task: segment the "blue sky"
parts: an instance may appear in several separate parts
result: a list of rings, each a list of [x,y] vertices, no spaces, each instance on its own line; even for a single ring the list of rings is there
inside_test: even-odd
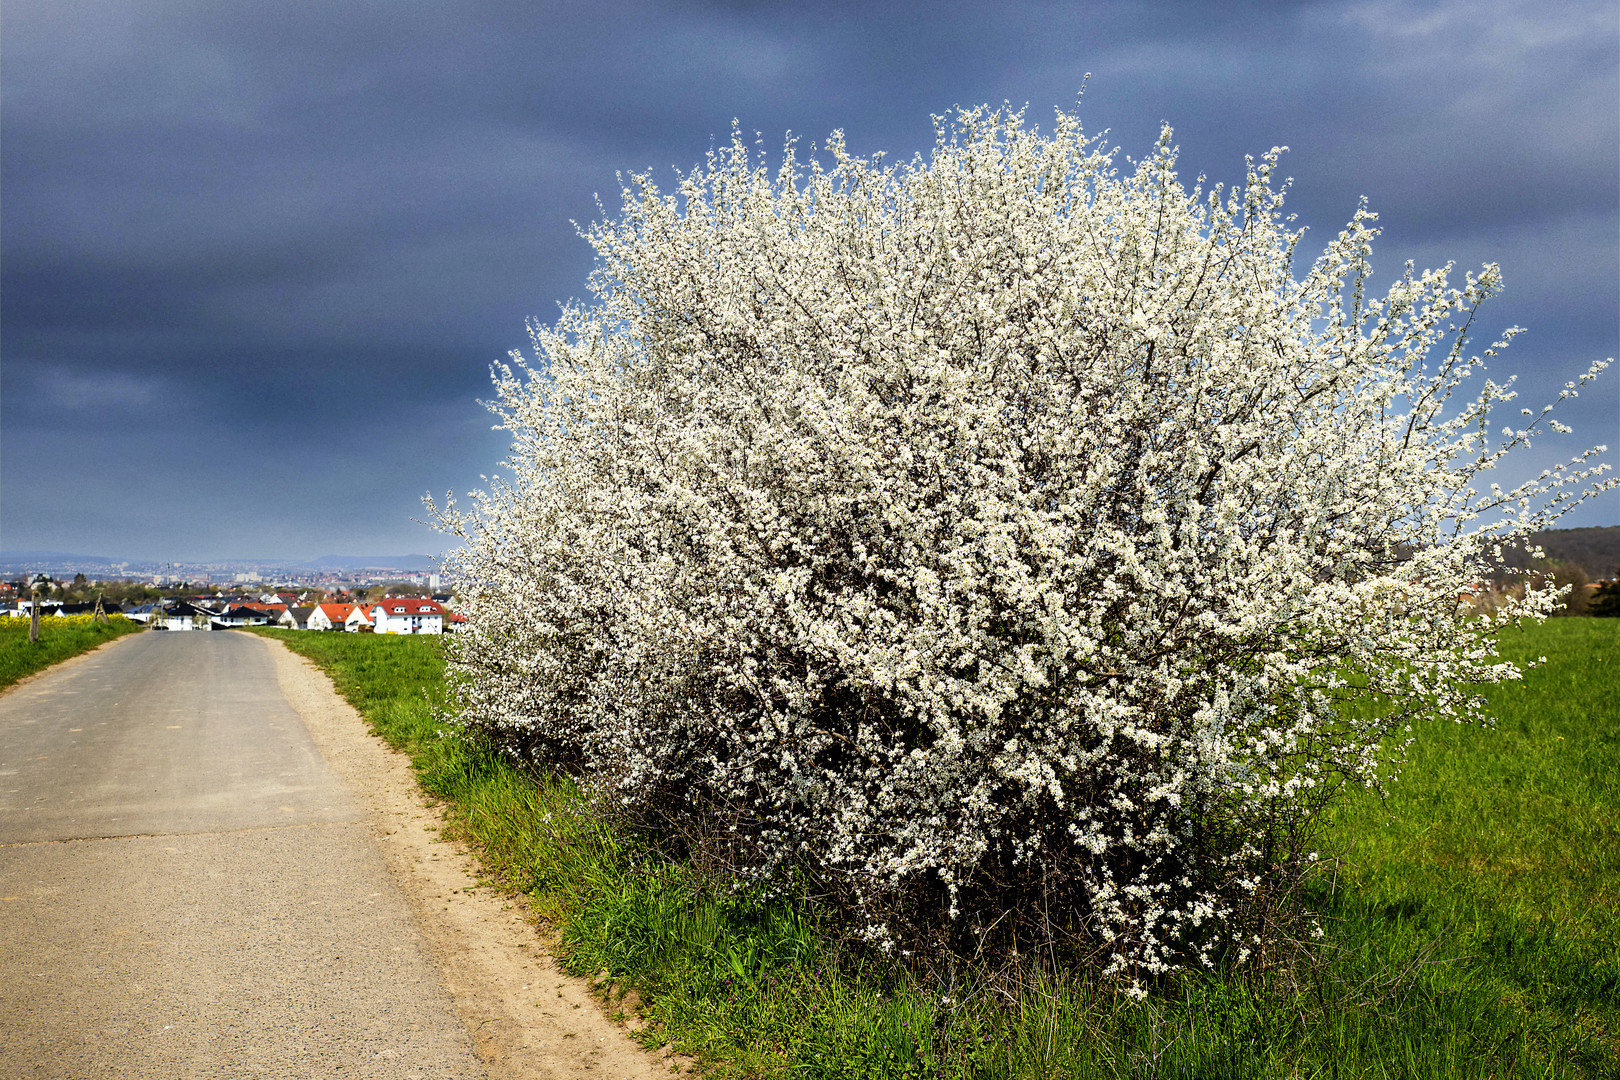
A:
[[[978,102],[1025,104],[1037,124],[1071,104],[1090,71],[1081,118],[1131,156],[1147,152],[1162,120],[1174,126],[1185,176],[1240,179],[1244,157],[1282,144],[1307,251],[1327,241],[1367,196],[1385,232],[1374,257],[1386,278],[1404,263],[1502,264],[1507,291],[1483,311],[1478,345],[1509,324],[1528,327],[1492,374],[1519,373],[1524,405],[1538,405],[1620,340],[1620,8],[1601,2],[1031,3],[288,3],[8,0],[0,43],[0,547],[171,560],[442,550],[447,541],[417,523],[425,491],[464,493],[497,468],[506,446],[483,408],[490,364],[527,345],[525,323],[584,293],[593,256],[572,225],[615,210],[616,171],[689,169],[737,123],[777,146],[789,130],[808,143],[842,128],[855,152],[909,157],[931,146],[931,115]],[[1540,444],[1524,469],[1602,442],[1620,449],[1620,376],[1613,372],[1559,414],[1576,433]],[[1620,524],[1615,493],[1565,519],[1571,526]]]

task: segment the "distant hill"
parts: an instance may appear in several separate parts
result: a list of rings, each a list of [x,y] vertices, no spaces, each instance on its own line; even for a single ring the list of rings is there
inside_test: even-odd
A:
[[[1542,548],[1545,556],[1549,560],[1573,563],[1582,567],[1590,578],[1598,579],[1620,576],[1620,526],[1609,526],[1550,530],[1532,534],[1530,542]],[[1529,568],[1531,561],[1525,551],[1510,552],[1507,559],[1510,566]]]
[[[7,577],[38,572],[57,574],[85,571],[92,573],[101,573],[127,564],[124,560],[103,557],[43,550],[0,551],[0,574]]]
[[[151,560],[96,556],[46,550],[0,551],[0,574],[9,575],[42,570],[54,574],[79,572],[94,573],[120,568],[137,575],[162,570],[169,572],[199,565],[220,564],[242,568],[313,569],[339,573],[351,571],[396,571],[404,573],[434,573],[439,571],[438,559],[424,554],[387,555],[330,555],[308,562],[295,559],[222,559],[173,564]]]
[[[440,569],[438,559],[427,555],[327,555],[306,564],[320,569],[338,571],[379,569],[421,572],[436,572]]]
[[[25,563],[29,564],[50,563],[67,563],[89,565],[115,565],[127,561],[113,558],[42,550],[30,550],[26,551],[0,551],[0,561],[7,563]]]

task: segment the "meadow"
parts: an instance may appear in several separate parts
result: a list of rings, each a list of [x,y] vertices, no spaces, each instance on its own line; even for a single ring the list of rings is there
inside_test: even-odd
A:
[[[715,1077],[794,1076],[928,1078],[1145,1077],[1608,1077],[1620,1073],[1620,658],[1620,620],[1566,618],[1504,632],[1500,648],[1511,659],[1549,658],[1519,682],[1489,690],[1493,726],[1422,726],[1387,801],[1358,791],[1333,813],[1325,840],[1329,857],[1310,897],[1326,934],[1305,960],[1258,975],[1230,972],[1169,980],[1138,1002],[1081,972],[1061,977],[965,971],[925,984],[904,966],[844,945],[811,902],[752,898],[659,855],[653,842],[605,827],[566,779],[526,773],[456,730],[444,714],[441,639],[263,631],[318,662],[382,737],[411,756],[425,790],[446,803],[462,836],[481,851],[489,880],[526,896],[569,971],[593,978],[603,994],[651,1021],[640,1037],[691,1053]]]
[[[117,615],[111,616],[106,624],[98,624],[88,615],[73,616],[45,616],[40,619],[40,639],[36,642],[29,641],[29,620],[25,618],[0,618],[0,689],[9,686],[25,677],[126,634],[144,629],[144,625]]]

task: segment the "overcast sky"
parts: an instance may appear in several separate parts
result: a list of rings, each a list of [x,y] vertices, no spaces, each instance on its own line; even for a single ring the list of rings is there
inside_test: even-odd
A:
[[[1528,327],[1492,374],[1520,373],[1525,403],[1538,405],[1595,359],[1620,353],[1620,8],[1611,0],[1046,3],[630,2],[292,3],[6,0],[0,49],[0,547],[167,560],[441,551],[448,542],[418,523],[423,493],[465,492],[498,467],[506,445],[477,400],[488,395],[490,364],[527,345],[525,323],[584,293],[593,255],[571,225],[617,210],[615,171],[653,169],[666,183],[739,125],[777,147],[790,129],[807,143],[843,128],[853,151],[906,159],[932,145],[930,116],[963,104],[1013,102],[1044,127],[1092,73],[1080,116],[1130,156],[1146,153],[1162,120],[1174,126],[1186,176],[1241,179],[1244,156],[1286,144],[1291,206],[1320,248],[1367,196],[1384,230],[1377,266],[1501,263],[1507,290],[1481,314],[1488,335],[1514,324]],[[1537,461],[1600,443],[1620,447],[1620,379],[1613,370],[1562,414],[1576,434],[1538,447]],[[1620,500],[1612,492],[1565,524],[1620,524]]]

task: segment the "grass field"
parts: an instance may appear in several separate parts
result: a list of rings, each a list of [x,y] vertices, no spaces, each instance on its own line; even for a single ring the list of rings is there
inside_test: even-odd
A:
[[[1495,730],[1447,724],[1421,731],[1408,767],[1385,806],[1369,799],[1345,807],[1334,824],[1349,864],[1331,904],[1344,975],[1366,979],[1429,956],[1402,994],[1399,1024],[1368,1015],[1346,1023],[1335,1037],[1349,1054],[1364,1042],[1432,1063],[1431,1075],[1535,1075],[1620,1076],[1620,670],[1620,620],[1568,618],[1505,633],[1501,649],[1514,660],[1548,656],[1548,665],[1490,693]]]
[[[21,618],[0,618],[0,689],[9,686],[29,675],[123,635],[145,629],[141,624],[117,615],[109,617],[108,624],[97,624],[88,616],[43,616],[40,621],[40,639],[36,642],[29,641],[29,620]]]
[[[1329,933],[1318,963],[1290,986],[1224,977],[1185,978],[1139,1004],[1085,978],[1030,986],[1010,996],[965,974],[957,985],[925,993],[897,968],[841,951],[816,928],[813,911],[716,893],[684,868],[660,862],[579,812],[580,800],[566,782],[527,778],[473,743],[442,733],[433,711],[443,689],[438,639],[270,632],[321,664],[385,739],[410,752],[426,788],[449,803],[464,834],[483,850],[489,876],[528,895],[557,933],[565,965],[617,994],[633,987],[652,1025],[645,1038],[667,1041],[706,1062],[715,1076],[966,1077],[1620,1077],[1620,674],[1620,620],[1560,619],[1503,636],[1507,656],[1550,658],[1522,682],[1491,691],[1495,730],[1451,725],[1421,729],[1404,774],[1387,803],[1360,797],[1335,813],[1330,836],[1345,860],[1316,895]]]

